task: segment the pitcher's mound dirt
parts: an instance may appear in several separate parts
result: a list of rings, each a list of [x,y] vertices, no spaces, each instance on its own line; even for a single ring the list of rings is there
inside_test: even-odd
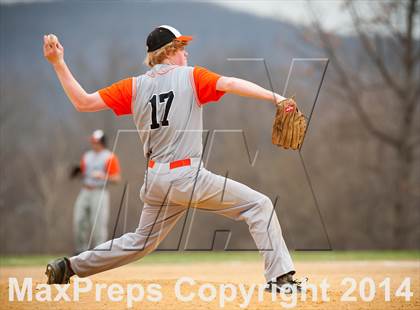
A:
[[[293,300],[283,300],[281,296],[276,296],[274,302],[270,293],[264,292],[259,293],[257,285],[253,290],[252,297],[248,305],[242,294],[240,284],[244,292],[248,293],[253,284],[263,284],[262,263],[229,262],[225,263],[183,265],[179,264],[151,265],[130,265],[90,277],[94,288],[88,293],[80,293],[80,301],[74,301],[74,279],[66,292],[71,301],[38,301],[39,297],[46,297],[45,288],[36,289],[36,284],[45,283],[44,268],[32,267],[0,268],[1,309],[113,309],[127,309],[129,305],[127,298],[127,292],[130,285],[134,296],[142,301],[132,301],[132,309],[222,309],[241,309],[240,305],[247,309],[280,309],[285,305],[294,305]],[[297,277],[309,276],[309,283],[318,285],[318,292],[308,293],[306,302],[301,300],[302,295],[297,295],[297,309],[420,309],[420,262],[394,261],[376,262],[335,262],[297,263],[296,268],[298,272]],[[9,278],[16,278],[21,288],[24,278],[33,278],[32,301],[28,301],[25,295],[25,301],[17,301],[15,292],[13,301],[9,301]],[[406,277],[410,278],[412,296],[408,302],[403,297],[396,297],[394,293]],[[342,284],[343,279],[347,277],[355,278],[357,285],[349,297],[356,297],[357,301],[347,302],[341,300],[346,290],[350,288],[351,283]],[[181,287],[181,296],[193,298],[188,302],[182,302],[175,293],[175,287],[182,277],[191,277],[197,284],[184,283]],[[359,282],[368,276],[373,280],[376,291],[372,301],[367,302],[361,299],[361,293],[367,299],[371,299],[370,289],[371,280],[364,280],[365,290],[360,292]],[[385,301],[384,289],[378,286],[386,278],[390,278],[390,301]],[[330,286],[327,291],[329,301],[322,301],[319,285],[325,279]],[[225,286],[225,294],[234,301],[221,302],[221,288],[229,283],[232,285]],[[204,296],[211,299],[213,293],[215,297],[212,301],[202,301],[199,296],[200,287]],[[51,298],[57,297],[57,289],[51,286]],[[232,286],[237,290],[237,297],[232,296]],[[317,301],[312,301],[313,295],[317,295]],[[140,296],[144,288],[144,297]],[[161,297],[160,302],[154,300]]]

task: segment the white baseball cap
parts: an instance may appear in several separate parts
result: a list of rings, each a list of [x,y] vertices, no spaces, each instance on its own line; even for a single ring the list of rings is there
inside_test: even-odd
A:
[[[91,140],[94,142],[99,142],[103,139],[105,135],[103,131],[103,130],[98,129],[93,132],[91,136]]]

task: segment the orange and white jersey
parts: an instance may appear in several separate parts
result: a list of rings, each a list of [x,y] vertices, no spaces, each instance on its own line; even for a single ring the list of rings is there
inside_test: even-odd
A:
[[[118,115],[132,114],[142,142],[144,146],[144,153],[146,157],[149,152],[150,158],[158,162],[169,162],[180,159],[201,157],[202,151],[202,133],[203,129],[202,112],[202,106],[209,102],[219,100],[224,93],[216,90],[216,84],[220,76],[204,68],[159,64],[140,76],[123,80],[99,91],[102,98],[109,107]]]
[[[95,177],[95,174],[100,173],[111,176],[120,174],[120,167],[118,159],[111,151],[105,149],[99,152],[96,152],[92,150],[86,152],[82,157],[80,165],[83,175],[83,183],[88,186],[93,187],[102,187],[106,184],[106,180],[100,179]]]

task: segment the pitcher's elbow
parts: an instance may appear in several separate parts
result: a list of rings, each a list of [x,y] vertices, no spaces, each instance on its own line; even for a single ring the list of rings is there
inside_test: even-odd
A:
[[[88,100],[86,99],[84,100],[77,100],[74,104],[75,107],[78,112],[90,112],[91,110],[91,105],[90,105]]]
[[[74,106],[76,110],[76,111],[81,112],[86,112],[86,108],[82,105],[79,103],[75,103]]]
[[[77,112],[83,112],[81,107],[79,105],[75,104],[73,104],[73,105]]]

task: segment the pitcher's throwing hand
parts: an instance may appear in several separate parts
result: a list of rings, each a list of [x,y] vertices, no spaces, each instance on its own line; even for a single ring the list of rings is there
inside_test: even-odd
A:
[[[43,47],[44,57],[53,65],[63,61],[64,57],[64,49],[62,45],[60,43],[57,37],[53,34],[48,34],[50,35],[44,35],[44,43]]]

